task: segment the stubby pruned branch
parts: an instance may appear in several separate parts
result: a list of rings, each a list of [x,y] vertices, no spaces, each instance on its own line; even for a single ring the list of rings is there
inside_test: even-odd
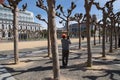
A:
[[[61,19],[65,21],[68,21],[66,19],[62,17],[60,13],[56,12],[56,16],[57,16]]]
[[[100,7],[99,3],[94,2],[93,5],[95,5],[98,10],[103,10],[104,8],[105,7]]]
[[[22,6],[23,11],[25,11],[27,7],[27,3],[23,5]]]
[[[63,7],[59,4],[56,9],[56,10],[60,10],[60,11],[64,17],[68,17],[64,14],[66,13],[63,11]]]
[[[89,12],[91,8],[93,3],[94,3],[94,0],[85,0],[85,4],[84,6]]]
[[[12,1],[14,0],[8,0],[8,2],[9,6],[4,3],[2,4],[4,8],[5,7],[8,8],[12,10],[17,6],[20,1],[21,1],[23,0],[18,0]],[[27,7],[27,3],[23,5],[22,4],[22,9],[23,7],[22,11],[25,11]]]
[[[48,11],[48,10],[47,6],[44,5],[44,1],[43,0],[39,0],[36,2],[36,6],[46,11],[47,13]]]
[[[81,18],[82,20],[83,14],[81,13],[77,13],[74,15],[75,19],[74,17],[75,21],[80,22]]]
[[[67,18],[68,16],[69,18],[72,13],[72,11],[76,8],[76,4],[75,6],[74,2],[71,2],[71,8],[67,10],[68,12]]]
[[[93,5],[94,1],[95,0],[90,0],[89,5],[90,9],[92,5]]]
[[[118,22],[120,22],[120,12],[118,12],[115,14],[116,20]]]
[[[39,14],[35,17],[38,19],[46,23],[47,25],[48,23],[45,19],[41,18],[41,15]]]
[[[64,21],[71,20],[69,19],[72,13],[72,11],[76,8],[76,4],[75,6],[74,2],[71,2],[71,6],[70,9],[67,9],[67,14],[65,14],[64,10],[63,12],[63,7],[60,5],[57,6],[56,10],[59,10],[61,12],[56,12],[56,16],[57,16]],[[62,13],[62,17],[61,15]]]
[[[9,5],[15,7],[17,5],[19,5],[17,4],[23,0],[8,0]]]
[[[16,3],[18,6],[19,2],[23,1],[21,0],[16,0]]]
[[[108,15],[109,18],[113,18],[115,15],[113,11],[113,3],[117,0],[110,0],[112,1],[108,1],[105,5],[107,7]]]
[[[2,4],[2,6],[10,9],[13,9],[13,7],[9,6],[5,5],[7,4]]]

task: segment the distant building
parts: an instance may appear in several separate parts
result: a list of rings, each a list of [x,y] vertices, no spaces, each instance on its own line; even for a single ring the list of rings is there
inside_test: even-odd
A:
[[[19,39],[25,39],[32,38],[36,38],[40,36],[41,25],[37,23],[34,22],[34,16],[32,12],[28,11],[19,11],[18,16],[18,22],[19,20],[18,27],[19,35]],[[13,37],[13,15],[10,9],[3,7],[0,5],[0,39],[12,39]]]
[[[64,27],[60,28],[57,28],[57,37],[60,38],[61,38],[61,36],[65,29],[64,28]]]
[[[78,37],[79,30],[78,23],[73,23],[75,24],[70,24],[69,27],[69,32],[71,37]],[[86,36],[86,24],[85,23],[81,23],[80,27],[81,29],[81,34],[82,36]],[[91,29],[90,27],[91,31],[94,30],[94,26],[92,24],[90,25]],[[65,28],[63,29],[66,29],[66,25]]]

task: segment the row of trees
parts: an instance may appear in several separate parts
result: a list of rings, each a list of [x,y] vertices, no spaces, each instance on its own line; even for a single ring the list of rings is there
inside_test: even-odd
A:
[[[90,67],[92,66],[92,58],[90,38],[91,33],[90,28],[90,24],[94,22],[95,26],[99,25],[101,22],[102,34],[102,57],[104,57],[106,56],[105,49],[105,38],[107,28],[109,28],[110,31],[111,29],[110,40],[110,52],[114,51],[113,50],[113,31],[114,29],[115,35],[115,49],[117,49],[117,41],[118,35],[116,29],[117,31],[119,27],[116,27],[117,22],[119,26],[120,12],[116,13],[113,12],[113,4],[115,1],[116,0],[111,0],[107,2],[106,3],[102,8],[99,4],[100,3],[97,3],[93,0],[84,0],[85,4],[84,2],[85,13],[84,18],[82,13],[76,13],[73,17],[71,16],[72,12],[76,7],[76,5],[72,1],[70,9],[67,9],[67,13],[65,14],[61,5],[59,5],[56,7],[55,8],[56,0],[46,0],[47,4],[47,5],[44,4],[44,0],[39,0],[36,2],[36,6],[45,11],[47,14],[48,19],[46,20],[42,18],[40,14],[39,14],[36,16],[39,20],[43,21],[47,24],[48,28],[48,30],[47,30],[49,35],[48,36],[48,55],[49,57],[51,53],[52,54],[53,64],[53,70],[54,80],[60,80],[60,73],[59,60],[58,53],[57,36],[56,29],[55,16],[57,16],[61,19],[60,23],[62,23],[64,20],[67,24],[67,35],[69,35],[69,21],[73,21],[74,20],[78,22],[79,28],[79,49],[81,49],[81,33],[80,26],[81,20],[85,22],[87,27],[86,31],[87,35],[87,54],[88,52],[87,66]],[[6,4],[2,3],[3,6],[11,9],[14,16],[13,19],[14,30],[13,28],[14,34],[14,57],[15,63],[16,65],[19,61],[18,46],[18,21],[17,17],[18,15],[18,11],[21,9],[18,9],[18,4],[23,0],[6,0],[8,1],[8,5],[4,5]],[[103,19],[102,20],[97,22],[96,20],[91,17],[90,13],[92,5],[95,5],[97,9],[102,11],[103,15]],[[26,9],[27,5],[28,4],[26,4],[22,6],[23,8],[22,10],[24,11]],[[108,19],[110,23],[110,24],[107,23]],[[62,13],[62,17],[61,15]],[[95,29],[96,31],[96,28]]]

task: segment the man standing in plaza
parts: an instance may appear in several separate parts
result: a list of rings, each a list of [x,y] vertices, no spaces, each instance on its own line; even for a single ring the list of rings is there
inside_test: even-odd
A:
[[[62,63],[63,67],[66,67],[68,63],[69,51],[69,44],[71,44],[71,42],[69,38],[70,37],[65,34],[62,34],[62,40],[61,38],[62,48]]]

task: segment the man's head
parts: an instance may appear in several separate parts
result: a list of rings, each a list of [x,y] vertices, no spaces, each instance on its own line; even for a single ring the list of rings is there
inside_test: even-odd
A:
[[[66,38],[68,36],[66,34],[62,34],[62,38]]]

